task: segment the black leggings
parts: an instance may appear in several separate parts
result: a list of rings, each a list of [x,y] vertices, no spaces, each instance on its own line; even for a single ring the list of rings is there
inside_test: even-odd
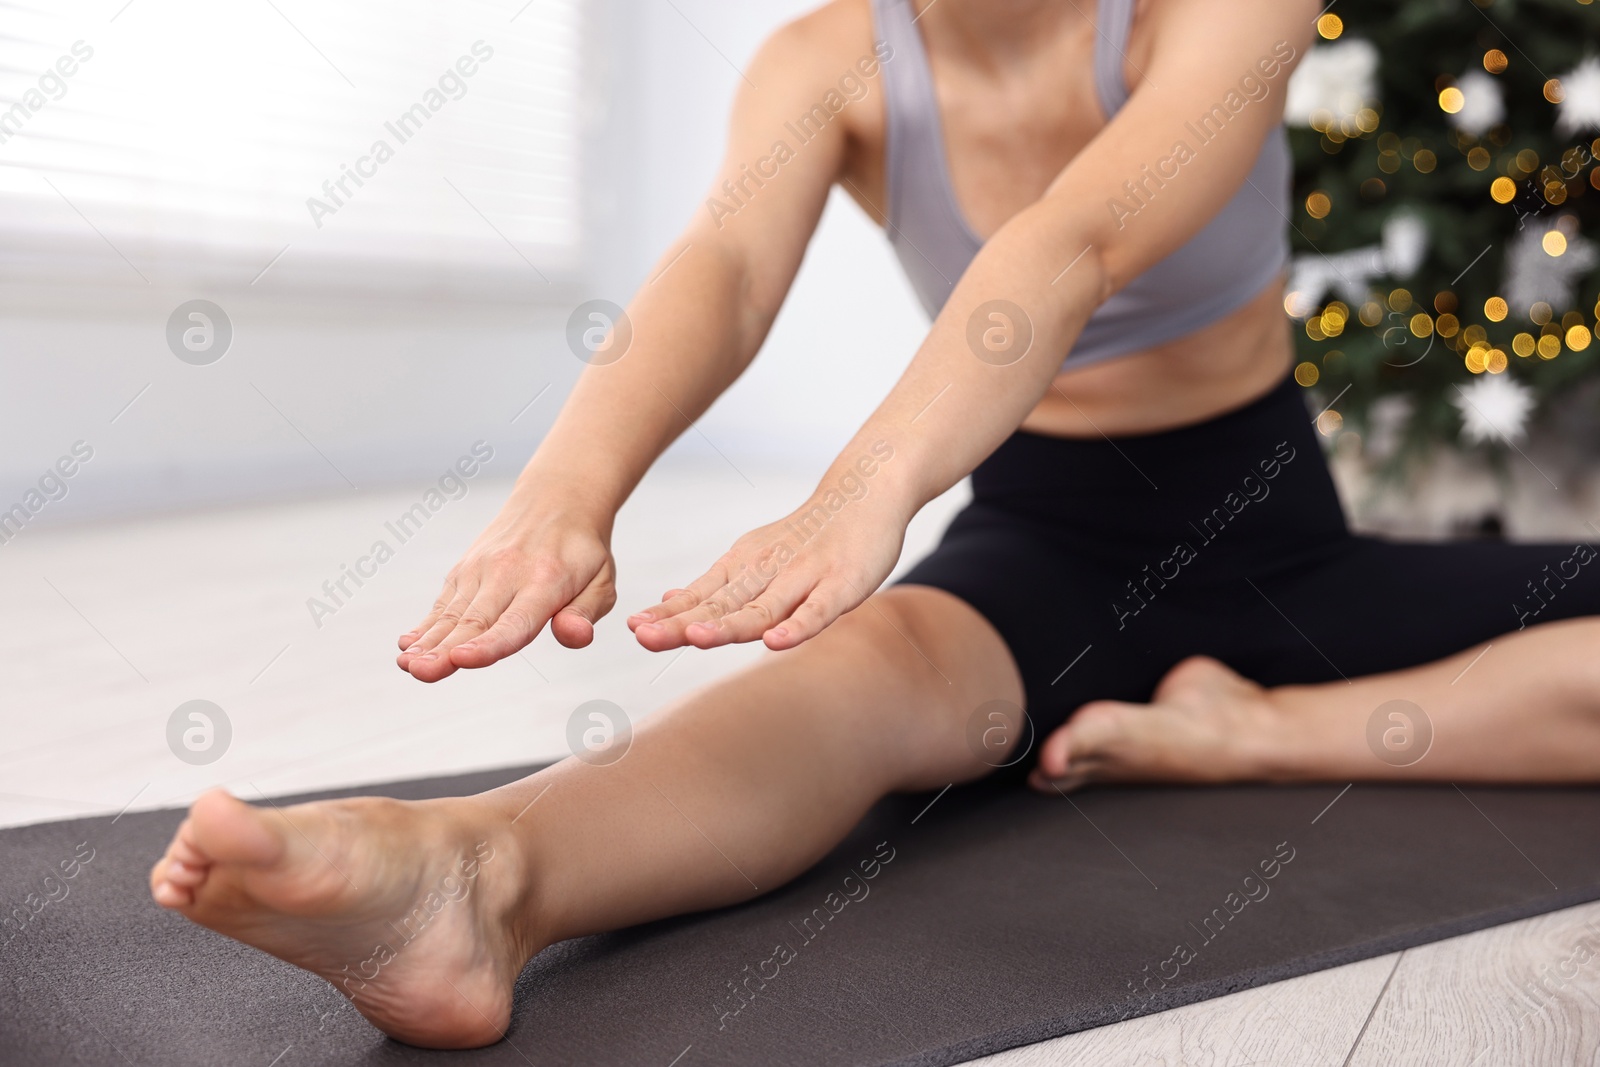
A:
[[[1029,717],[1040,732],[1052,730],[1084,703],[1095,699],[1148,700],[1161,677],[1185,656],[1205,653],[1262,685],[1323,682],[1422,665],[1527,626],[1580,615],[1600,615],[1600,563],[1591,544],[1399,543],[1350,533],[1299,389],[1288,377],[1265,397],[1202,424],[1153,434],[1084,441],[1016,432],[972,473],[973,502],[955,517],[938,546],[898,582],[938,587],[964,599],[997,628],[1021,669]]]

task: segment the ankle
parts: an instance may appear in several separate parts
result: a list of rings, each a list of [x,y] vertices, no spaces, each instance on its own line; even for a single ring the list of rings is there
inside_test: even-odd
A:
[[[1338,776],[1338,755],[1343,747],[1330,728],[1337,726],[1316,715],[1317,703],[1305,699],[1312,687],[1300,686],[1281,686],[1259,690],[1262,734],[1255,756],[1261,778],[1270,781],[1304,781]]]
[[[462,830],[459,836],[467,851],[486,918],[508,934],[523,963],[556,939],[553,909],[549,905],[551,896],[540,874],[544,866],[537,860],[538,851],[528,839],[532,827],[525,819],[513,826],[510,816],[489,796],[461,798],[458,816]]]

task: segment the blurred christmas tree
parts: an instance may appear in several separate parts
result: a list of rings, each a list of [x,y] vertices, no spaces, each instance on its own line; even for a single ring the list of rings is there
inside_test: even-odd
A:
[[[1318,19],[1319,38],[1290,83],[1285,111],[1295,164],[1292,238],[1295,255],[1285,306],[1299,323],[1297,380],[1317,393],[1320,429],[1331,437],[1345,424],[1364,433],[1367,451],[1395,467],[1437,445],[1504,450],[1564,404],[1585,404],[1590,425],[1600,425],[1600,343],[1595,336],[1600,286],[1600,1],[1578,0],[1342,0]]]

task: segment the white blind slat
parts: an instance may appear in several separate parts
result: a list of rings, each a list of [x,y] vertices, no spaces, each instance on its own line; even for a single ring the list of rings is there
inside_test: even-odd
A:
[[[184,262],[245,261],[293,242],[301,255],[373,264],[373,280],[390,270],[441,270],[466,265],[526,271],[504,242],[556,271],[575,263],[582,239],[581,0],[535,0],[512,22],[513,8],[486,0],[275,0],[277,6],[180,0],[133,4],[109,23],[114,6],[95,16],[33,1],[0,2],[0,225],[10,236],[0,254],[0,272],[71,270],[74,248],[103,268],[109,242],[145,273],[182,272]]]

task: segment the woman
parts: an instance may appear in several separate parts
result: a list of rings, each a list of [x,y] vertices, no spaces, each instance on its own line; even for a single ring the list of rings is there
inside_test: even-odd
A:
[[[1543,569],[1572,555],[1567,547],[1388,544],[1350,536],[1289,369],[1290,331],[1281,309],[1290,180],[1280,113],[1288,74],[1309,45],[1316,4],[1273,0],[1067,3],[997,0],[838,0],[776,33],[752,62],[733,113],[728,154],[709,201],[628,308],[633,340],[623,359],[588,368],[499,516],[451,573],[432,612],[401,640],[400,666],[427,683],[510,656],[547,625],[563,646],[583,647],[612,603],[611,519],[650,464],[753,359],[794,276],[832,184],[839,183],[885,228],[934,322],[898,383],[796,512],[745,536],[699,580],[627,620],[649,650],[760,640],[780,652],[653,715],[609,767],[572,759],[484,795],[411,804],[367,797],[262,811],[216,791],[199,798],[151,878],[158,903],[332,980],[383,1031],[414,1044],[465,1048],[498,1040],[508,1023],[513,980],[533,953],[557,940],[747,899],[814,864],[886,792],[940,787],[1033,759],[1031,783],[1051,793],[1090,781],[1404,778],[1577,781],[1600,773],[1600,656],[1600,582],[1581,572],[1553,593]],[[928,559],[881,592],[913,513],[971,471],[975,497]],[[467,888],[399,950],[385,950],[395,921],[440,884]],[[1380,738],[1435,726],[1421,760],[1367,740],[1377,712]],[[1506,610],[1543,581],[1534,618]]]

